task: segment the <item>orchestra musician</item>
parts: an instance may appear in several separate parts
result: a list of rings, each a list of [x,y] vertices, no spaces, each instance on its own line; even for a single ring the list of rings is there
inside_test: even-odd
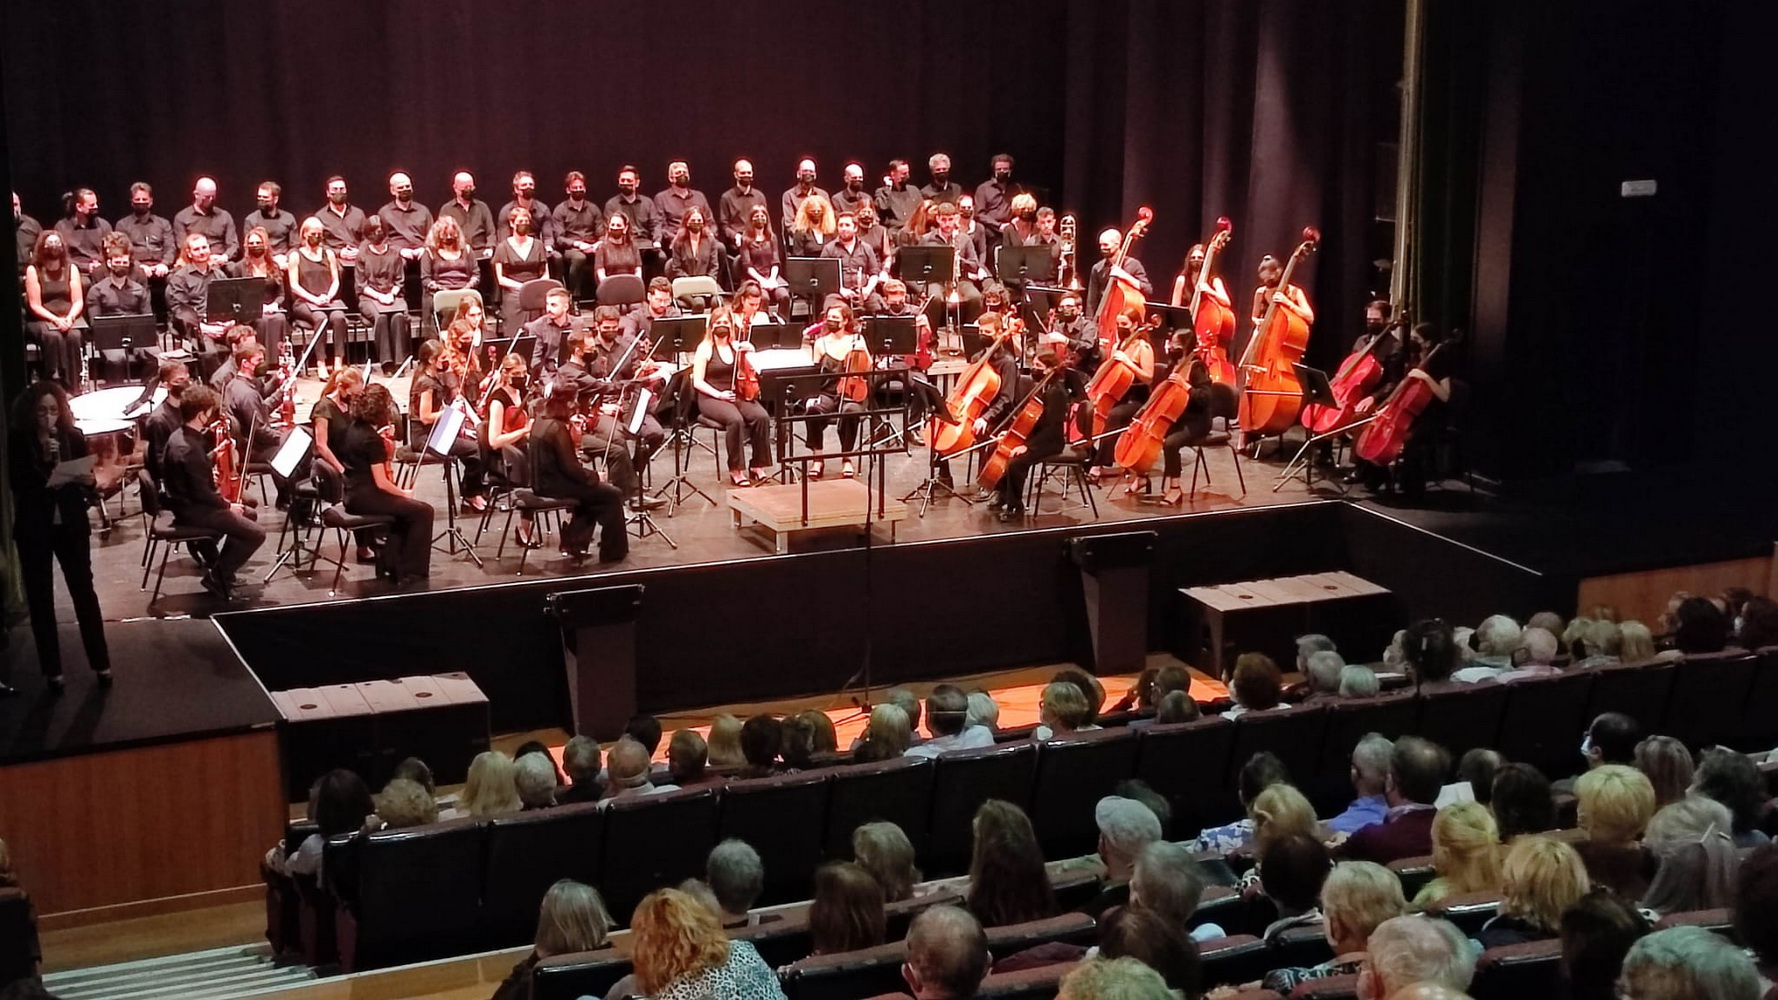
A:
[[[456,217],[443,211],[428,233],[426,253],[420,258],[422,286],[421,320],[423,333],[429,336],[437,334],[434,302],[436,292],[477,288],[480,280],[479,267],[475,252],[465,244],[465,234]]]
[[[730,300],[737,320],[737,329],[750,329],[754,326],[771,322],[767,309],[765,292],[756,281],[749,280],[743,282]]]
[[[826,432],[832,414],[838,414],[840,450],[848,453],[855,448],[861,413],[866,409],[866,403],[845,398],[839,391],[837,379],[855,363],[854,354],[862,354],[863,368],[870,368],[870,352],[859,330],[855,314],[850,306],[836,302],[826,309],[822,334],[813,341],[812,352],[821,373],[831,378],[822,382],[822,390],[805,400],[805,414],[824,418],[805,421],[805,444],[817,457],[823,452]],[[818,458],[808,465],[809,478],[820,479],[824,473],[824,461]],[[847,478],[855,476],[854,461],[848,457],[843,462],[842,475]]]
[[[281,185],[269,180],[260,184],[256,190],[256,209],[243,219],[243,231],[248,231],[257,226],[265,229],[270,252],[280,271],[286,266],[289,252],[296,246],[299,222],[294,214],[280,207]]]
[[[136,278],[137,269],[128,235],[115,231],[105,239],[106,271],[93,282],[86,293],[88,315],[95,317],[122,315],[145,315],[152,312],[150,297],[144,283]],[[104,352],[106,362],[125,366],[127,372],[130,362],[158,357],[158,348],[150,345],[132,347],[128,358],[122,350]]]
[[[1065,338],[1069,355],[1075,359],[1077,367],[1083,371],[1096,371],[1102,360],[1096,324],[1083,313],[1080,292],[1068,291],[1063,294],[1058,303],[1055,322],[1051,329],[1051,334],[1059,334]]]
[[[194,234],[205,236],[214,254],[220,255],[223,264],[237,257],[239,250],[239,236],[233,217],[227,211],[216,206],[217,186],[213,179],[207,176],[197,178],[192,195],[193,202],[175,215],[172,221],[175,240],[182,246],[189,246],[188,237]]]
[[[1043,461],[1061,454],[1067,447],[1067,422],[1076,412],[1076,403],[1084,397],[1085,379],[1077,368],[1070,368],[1059,373],[1043,386],[1043,408],[1024,445],[1010,460],[996,488],[993,509],[1000,520],[1007,521],[1024,514],[1024,488],[1030,469]],[[1019,388],[1015,405],[1022,403],[1041,381],[1062,363],[1061,357],[1052,349],[1046,348],[1038,351],[1033,358],[1031,375]]]
[[[790,298],[787,283],[780,273],[782,254],[778,242],[769,225],[769,211],[762,203],[749,208],[745,230],[739,234],[739,262],[745,275],[757,284],[771,298],[773,312],[780,317],[788,315]]]
[[[582,384],[591,387],[597,406],[582,442],[584,452],[605,455],[610,481],[627,497],[637,496],[637,468],[646,465],[653,453],[665,442],[665,431],[652,413],[644,415],[634,435],[623,421],[620,405],[626,385],[641,379],[658,397],[662,380],[651,376],[652,365],[637,339],[640,334],[624,334],[622,313],[616,306],[605,305],[595,308],[593,338],[584,345],[586,369],[590,381]],[[636,505],[643,507],[660,506],[664,501],[643,497]],[[628,442],[635,442],[635,458],[629,454]]]
[[[754,170],[750,160],[738,159],[733,166],[734,186],[723,192],[719,199],[719,220],[722,239],[739,250],[743,232],[747,232],[754,208],[767,209],[767,228],[769,232],[770,205],[766,195],[754,186]]]
[[[962,187],[949,179],[952,163],[947,153],[939,152],[933,154],[928,161],[930,183],[920,189],[923,199],[934,204],[947,203],[955,204],[964,194]]]
[[[1432,435],[1425,429],[1443,426],[1448,418],[1446,409],[1451,397],[1454,359],[1449,350],[1432,353],[1446,339],[1435,324],[1423,322],[1414,325],[1404,346],[1386,368],[1385,380],[1390,394],[1405,380],[1419,380],[1430,389],[1432,399],[1413,421],[1412,430],[1402,448],[1394,480],[1406,498],[1415,498],[1423,494],[1428,472]],[[1390,470],[1363,460],[1354,454],[1354,468],[1346,478],[1346,483],[1361,484],[1374,491],[1385,490],[1390,483]],[[1368,416],[1390,397],[1379,390],[1360,411]]]
[[[874,192],[873,203],[876,215],[880,218],[885,228],[893,230],[901,227],[919,205],[923,198],[922,191],[908,183],[911,171],[908,161],[901,159],[893,159],[889,163],[884,185]]]
[[[552,378],[560,364],[568,358],[567,339],[581,324],[580,318],[570,315],[571,294],[564,288],[552,288],[546,297],[545,315],[525,325],[523,333],[535,339],[530,362],[530,372],[540,382]]]
[[[406,267],[402,249],[395,246],[388,236],[388,227],[379,214],[367,217],[356,272],[357,310],[372,327],[376,356],[386,362],[401,362],[411,355],[407,300],[404,295]]]
[[[876,315],[891,318],[912,316],[916,332],[916,346],[925,345],[924,351],[894,359],[895,364],[910,371],[924,371],[930,368],[932,328],[929,318],[910,301],[906,284],[898,278],[884,278],[882,285],[883,307]],[[911,379],[890,379],[880,385],[890,392],[900,390],[907,395],[908,409],[907,436],[916,445],[925,444],[923,429],[930,402],[929,395],[937,391],[933,388],[914,384]]]
[[[892,234],[897,246],[918,245],[931,231],[935,222],[936,203],[929,201],[922,201],[913,211],[902,226]]]
[[[946,202],[936,205],[936,229],[918,241],[923,245],[938,246],[952,245],[956,252],[953,283],[935,280],[928,283],[927,291],[930,297],[927,308],[928,318],[935,327],[943,323],[948,294],[953,292],[960,297],[960,322],[966,325],[976,320],[983,310],[982,294],[978,283],[988,277],[988,273],[968,236],[962,232],[960,212],[955,204]]]
[[[1041,242],[1037,222],[1039,208],[1035,197],[1026,191],[1013,196],[1009,209],[1009,220],[999,228],[1003,246],[1019,246],[1036,245]],[[1049,242],[1054,243],[1053,237]]]
[[[653,248],[660,235],[658,210],[653,200],[639,194],[639,171],[632,165],[624,165],[620,169],[617,179],[619,193],[608,199],[602,208],[608,231],[612,217],[620,214],[625,217],[629,239],[639,248]]]
[[[967,193],[958,200],[957,205],[959,216],[959,229],[963,237],[968,239],[974,250],[976,257],[985,267],[991,263],[990,249],[989,228],[976,220],[975,199]]]
[[[586,198],[587,186],[585,175],[577,170],[567,173],[565,183],[566,198],[554,207],[552,216],[556,237],[556,250],[565,263],[566,285],[573,294],[589,298],[593,291],[590,279],[592,258],[601,226],[600,209]]]
[[[1314,321],[1314,311],[1301,287],[1293,284],[1281,290],[1278,286],[1282,279],[1284,266],[1275,256],[1268,254],[1263,257],[1258,266],[1259,286],[1254,290],[1252,306],[1252,323],[1255,328],[1264,321],[1269,303],[1274,301],[1302,318],[1304,322],[1312,325]]]
[[[1022,345],[1018,342],[1016,333],[1009,329],[1006,335],[1013,341],[996,351],[993,345],[1002,332],[1003,317],[999,314],[984,312],[978,319],[981,333],[988,343],[983,351],[994,351],[990,363],[999,376],[999,390],[972,427],[977,441],[984,440],[990,428],[996,428],[1011,415],[1020,399],[1018,389],[1020,384],[1019,359],[1022,354]],[[947,486],[953,483],[950,461],[947,457],[937,463],[939,481]],[[983,492],[973,499],[984,500],[992,498],[992,492]],[[982,356],[979,352],[968,359],[972,364]]]
[[[1109,228],[1099,233],[1098,244],[1102,258],[1091,267],[1087,284],[1085,306],[1086,315],[1095,321],[1099,314],[1099,305],[1111,277],[1126,281],[1138,288],[1145,301],[1154,297],[1154,288],[1141,261],[1133,255],[1126,255],[1120,266],[1113,268],[1112,263],[1122,245],[1123,234],[1118,228]]]
[[[90,188],[80,188],[63,195],[64,217],[56,222],[54,227],[61,235],[72,265],[84,275],[91,277],[104,268],[103,240],[113,232],[110,223],[99,216],[97,196]]]
[[[459,399],[458,390],[462,373],[455,368],[467,366],[465,360],[441,340],[428,340],[421,344],[417,357],[418,372],[412,381],[408,414],[408,445],[417,454],[423,453],[432,429],[444,411]],[[478,512],[485,510],[484,483],[486,470],[475,436],[459,433],[451,443],[448,454],[462,463],[461,493],[463,502]],[[448,352],[451,370],[445,369]],[[474,299],[464,302],[466,308]]]
[[[788,236],[791,256],[810,257],[821,257],[824,246],[832,239],[837,227],[835,212],[825,195],[818,192],[799,200],[795,215],[789,226]]]
[[[487,393],[486,418],[480,427],[480,438],[490,470],[509,486],[526,488],[530,485],[528,441],[532,420],[523,403],[530,378],[525,358],[515,353],[508,353],[502,361],[497,373],[497,380]],[[534,530],[534,511],[520,508],[520,524],[515,530],[515,541],[531,549],[537,546]]]
[[[670,281],[663,276],[650,279],[643,303],[622,316],[622,331],[627,336],[651,336],[654,320],[681,317],[682,312],[674,298]]]
[[[877,212],[873,205],[866,204],[855,215],[859,241],[870,248],[876,254],[879,265],[879,273],[883,278],[889,275],[896,245],[894,235],[890,229],[880,223]]]
[[[743,354],[752,350],[751,343],[735,340],[736,319],[728,309],[719,307],[711,313],[705,338],[692,357],[691,384],[698,394],[699,413],[720,425],[726,440],[728,474],[733,486],[742,487],[768,481],[767,468],[770,452],[770,417],[758,401],[741,399],[737,392],[736,370]],[[750,446],[750,463],[744,464],[742,449],[744,433]]]
[[[1202,271],[1206,258],[1206,245],[1198,242],[1191,247],[1173,283],[1170,304],[1174,306],[1185,306],[1190,304],[1195,290],[1201,288],[1205,297],[1214,301],[1226,308],[1232,308],[1232,300],[1220,277],[1216,275],[1204,275]]]
[[[683,225],[686,214],[693,208],[701,210],[708,236],[715,237],[714,215],[710,204],[704,193],[691,187],[688,162],[675,160],[669,163],[667,169],[668,187],[657,193],[654,200],[661,226],[661,238],[671,244],[677,237]]]
[[[1095,445],[1096,465],[1088,471],[1091,478],[1100,479],[1115,475],[1118,471],[1113,461],[1117,434],[1109,433],[1127,426],[1148,397],[1155,370],[1154,349],[1148,338],[1148,328],[1142,325],[1135,309],[1127,309],[1117,317],[1118,343],[1112,354],[1112,359],[1130,366],[1134,377],[1134,384],[1110,410],[1103,429],[1097,433],[1104,435]]]
[[[377,574],[401,586],[424,580],[429,574],[431,544],[435,512],[430,504],[414,498],[412,490],[398,487],[389,476],[394,440],[384,434],[400,417],[389,391],[382,385],[370,385],[351,401],[350,420],[335,450],[344,467],[345,508],[351,514],[388,516],[393,519],[377,559]],[[436,345],[429,342],[421,350]]]
[[[203,588],[228,601],[239,570],[264,543],[267,531],[256,522],[252,508],[224,500],[218,489],[207,428],[214,421],[218,408],[217,395],[202,383],[187,386],[180,399],[181,427],[169,438],[162,461],[162,484],[175,525],[192,526],[220,533],[225,537],[203,578]]]
[[[1232,418],[1237,400],[1233,387],[1218,388],[1211,378],[1208,367],[1193,350],[1190,331],[1182,331],[1169,338],[1166,347],[1167,361],[1155,369],[1155,385],[1167,379],[1178,366],[1187,365],[1189,391],[1187,405],[1162,441],[1163,491],[1158,503],[1175,507],[1185,500],[1181,482],[1183,449],[1204,440],[1211,432],[1213,417],[1220,415]],[[1216,413],[1219,393],[1226,394],[1223,413]]]
[[[445,360],[446,380],[459,396],[470,396],[480,383],[485,371],[481,347],[486,338],[486,315],[479,295],[471,295],[460,303],[442,338],[450,354]],[[467,398],[466,403],[475,401]]]
[[[822,248],[820,256],[839,260],[841,264],[838,297],[855,311],[874,312],[881,310],[883,302],[876,290],[880,278],[878,257],[870,246],[859,240],[856,217],[849,212],[838,216],[835,231],[835,239]]]
[[[157,373],[158,382],[167,388],[167,395],[159,405],[144,418],[143,424],[146,447],[144,467],[158,488],[163,481],[163,461],[167,443],[185,419],[180,412],[180,402],[186,387],[192,383],[188,367],[184,362],[162,357]]]
[[[522,205],[513,205],[506,212],[503,220],[510,233],[499,240],[491,261],[495,282],[501,291],[502,331],[515,330],[538,315],[536,311],[527,312],[521,306],[521,291],[526,283],[546,277],[548,273],[548,255],[544,238],[533,235],[535,219],[532,210]]]
[[[228,267],[229,276],[237,278],[253,277],[261,279],[265,284],[264,300],[260,313],[252,322],[256,339],[267,346],[272,353],[279,353],[288,334],[288,323],[284,308],[288,264],[280,265],[272,250],[273,242],[264,227],[255,226],[247,230],[242,258]]]
[[[25,287],[28,320],[26,330],[31,339],[40,345],[46,377],[65,386],[77,385],[81,370],[84,322],[84,282],[70,261],[62,233],[50,228],[39,235],[25,271]]]
[[[594,269],[597,282],[602,283],[614,274],[630,274],[642,277],[642,260],[637,241],[640,237],[632,235],[633,225],[629,216],[620,211],[607,211],[604,232],[594,251]]]
[[[342,366],[346,339],[345,305],[340,297],[341,277],[340,263],[333,249],[325,245],[326,231],[320,219],[312,216],[301,224],[299,245],[289,258],[287,280],[292,299],[292,321],[309,328],[321,342],[312,353],[321,377],[327,377],[326,348],[331,341],[334,367]]]
[[[206,377],[213,375],[230,353],[227,336],[234,325],[232,320],[211,322],[206,319],[208,290],[212,280],[223,275],[222,266],[213,261],[209,240],[200,233],[191,233],[184,240],[184,265],[168,277],[166,296],[171,323],[175,330],[192,343],[198,354],[200,373]]]
[[[278,398],[281,383],[275,382],[268,388],[260,377],[266,358],[266,348],[250,337],[242,340],[234,351],[235,371],[222,390],[222,404],[232,423],[232,432],[238,444],[243,466],[272,462],[291,428],[274,426],[272,401]],[[276,488],[278,509],[288,509],[291,492],[291,480],[273,470],[272,475]]]
[[[720,279],[727,259],[720,242],[710,230],[708,209],[694,204],[686,208],[670,244],[665,270],[668,278],[703,276]],[[690,296],[683,304],[697,312],[707,311],[711,304],[711,296]]]
[[[553,384],[530,431],[529,449],[533,491],[542,497],[577,501],[570,521],[561,529],[561,553],[573,557],[584,556],[597,527],[599,538],[599,561],[604,564],[626,558],[628,547],[622,493],[614,486],[600,482],[597,474],[583,465],[578,457],[569,423],[579,394],[575,385],[559,380]]]
[[[322,394],[311,409],[310,422],[314,451],[313,471],[317,477],[332,476],[339,481],[342,491],[346,488],[346,466],[336,449],[344,447],[346,433],[352,424],[351,410],[353,403],[366,389],[361,369],[347,366],[336,369],[324,387]],[[358,562],[362,564],[375,561],[378,551],[370,544],[374,536],[371,531],[356,532]]]

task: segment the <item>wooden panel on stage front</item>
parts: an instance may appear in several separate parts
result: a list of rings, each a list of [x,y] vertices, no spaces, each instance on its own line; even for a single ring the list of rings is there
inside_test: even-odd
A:
[[[116,907],[104,920],[130,916],[129,904],[238,888],[259,883],[258,865],[266,850],[283,835],[287,812],[282,793],[276,732],[270,729],[238,735],[59,758],[0,767],[0,832],[11,850],[14,866],[41,914]],[[200,895],[191,905],[210,905]]]
[[[1599,607],[1611,608],[1619,621],[1639,620],[1660,631],[1657,623],[1673,594],[1682,590],[1698,596],[1714,597],[1731,587],[1745,587],[1757,594],[1773,592],[1774,574],[1778,572],[1778,557],[1768,555],[1759,557],[1585,578],[1578,584],[1575,613],[1588,617]]]

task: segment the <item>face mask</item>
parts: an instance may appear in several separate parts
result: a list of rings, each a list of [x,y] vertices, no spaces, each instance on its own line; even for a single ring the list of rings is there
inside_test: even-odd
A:
[[[1029,209],[1020,213],[1020,218],[1027,222],[1034,222],[1037,216],[1037,212],[1033,209]]]
[[[1590,759],[1591,752],[1593,748],[1589,733],[1583,737],[1583,741],[1580,747],[1580,752],[1583,759]]]

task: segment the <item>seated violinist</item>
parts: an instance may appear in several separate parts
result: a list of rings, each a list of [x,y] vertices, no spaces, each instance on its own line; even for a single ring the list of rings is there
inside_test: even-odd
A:
[[[577,405],[578,391],[574,384],[558,379],[552,386],[531,429],[529,447],[532,488],[539,496],[576,501],[571,520],[561,529],[561,553],[571,557],[584,556],[597,530],[599,537],[599,562],[606,563],[622,560],[628,553],[628,540],[621,490],[600,481],[596,473],[582,465],[574,439],[578,434],[569,423]]]
[[[854,398],[842,376],[845,372],[862,369],[868,371],[871,366],[871,358],[852,309],[843,303],[834,303],[826,311],[822,334],[813,342],[812,351],[821,373],[832,378],[823,382],[821,391],[805,400],[805,414],[823,417],[805,422],[805,441],[810,450],[817,455],[822,454],[829,415],[839,414],[839,444],[842,452],[851,452],[856,445],[861,413],[866,409],[865,398]],[[824,462],[818,458],[808,466],[808,477],[819,480],[824,472]],[[849,479],[856,474],[853,460],[849,457],[843,460],[842,475]],[[868,379],[863,385],[868,394]]]
[[[524,405],[530,372],[523,356],[508,352],[497,372],[497,381],[486,394],[486,417],[480,429],[485,462],[492,473],[509,487],[528,487],[530,483],[527,442],[532,420]],[[516,542],[527,547],[535,547],[532,510],[520,509],[521,525],[515,529]]]
[[[1117,435],[1113,433],[1127,426],[1149,397],[1149,386],[1153,383],[1155,366],[1154,351],[1148,338],[1149,328],[1142,323],[1135,309],[1127,309],[1117,317],[1118,344],[1100,370],[1112,364],[1129,366],[1132,383],[1119,399],[1111,401],[1102,424],[1096,419],[1092,431],[1098,439],[1095,445],[1096,465],[1088,474],[1096,479],[1108,477],[1117,473],[1113,460]],[[1099,398],[1094,398],[1095,411],[1105,411],[1108,404]]]
[[[378,574],[400,585],[423,580],[428,576],[435,511],[431,505],[413,497],[413,490],[396,487],[389,472],[395,446],[393,426],[400,416],[387,388],[373,383],[350,401],[351,421],[334,450],[344,468],[345,509],[352,514],[389,516],[394,519],[378,558]],[[436,344],[430,340],[422,348]]]
[[[422,341],[416,360],[418,371],[410,387],[408,445],[417,454],[423,454],[434,427],[444,413],[455,405],[466,411],[469,404],[458,404],[466,359],[440,339]],[[461,462],[461,501],[479,513],[487,507],[484,492],[485,464],[473,430],[469,430],[470,418],[465,414],[463,426],[468,433],[460,431],[452,440],[445,454]]]
[[[1062,360],[1052,349],[1042,349],[1033,358],[1030,384],[1019,393],[1020,403],[1041,384],[1042,410],[1023,445],[1015,448],[996,487],[993,509],[1000,520],[1006,521],[1024,514],[1023,495],[1028,474],[1031,468],[1044,460],[1061,454],[1067,446],[1067,422],[1075,401],[1084,397],[1084,381],[1075,368],[1056,371]]]
[[[694,353],[691,364],[690,384],[696,392],[700,416],[718,424],[725,435],[728,475],[733,486],[743,487],[769,481],[767,470],[771,450],[769,413],[755,400],[741,395],[743,366],[751,370],[744,357],[753,345],[734,339],[736,319],[728,309],[719,307],[711,315],[705,338]],[[743,437],[747,439],[750,462],[743,463]]]

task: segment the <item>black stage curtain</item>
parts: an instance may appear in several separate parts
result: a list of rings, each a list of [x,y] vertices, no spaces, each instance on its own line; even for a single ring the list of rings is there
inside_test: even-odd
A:
[[[1401,0],[1185,0],[1038,0],[1011,5],[974,0],[918,0],[890,5],[684,0],[667,8],[528,0],[322,0],[247,4],[213,0],[132,4],[71,0],[13,6],[6,46],[7,117],[18,187],[33,215],[55,216],[59,193],[77,185],[95,188],[108,218],[126,213],[128,183],[149,180],[166,216],[184,205],[196,174],[213,174],[236,221],[252,210],[252,187],[269,177],[283,184],[285,207],[300,214],[318,208],[327,176],[346,175],[356,203],[370,211],[387,201],[385,177],[396,168],[413,174],[420,199],[436,210],[456,169],[476,170],[481,195],[498,208],[517,168],[536,171],[540,196],[553,205],[567,169],[586,171],[593,196],[608,197],[621,163],[638,164],[647,194],[663,188],[666,161],[688,158],[696,185],[713,198],[728,185],[732,159],[748,155],[769,197],[789,186],[798,156],[814,155],[830,191],[845,160],[861,159],[874,189],[889,157],[909,158],[920,182],[931,150],[950,151],[960,183],[980,182],[994,152],[1017,156],[1017,176],[1079,216],[1087,264],[1098,228],[1123,224],[1140,203],[1158,212],[1151,240],[1138,250],[1164,295],[1185,251],[1222,214],[1238,227],[1225,272],[1237,297],[1249,295],[1260,254],[1289,252],[1304,224],[1320,225],[1328,240],[1302,277],[1324,318],[1315,354],[1337,359],[1371,290],[1377,142],[1393,139],[1401,41]]]

